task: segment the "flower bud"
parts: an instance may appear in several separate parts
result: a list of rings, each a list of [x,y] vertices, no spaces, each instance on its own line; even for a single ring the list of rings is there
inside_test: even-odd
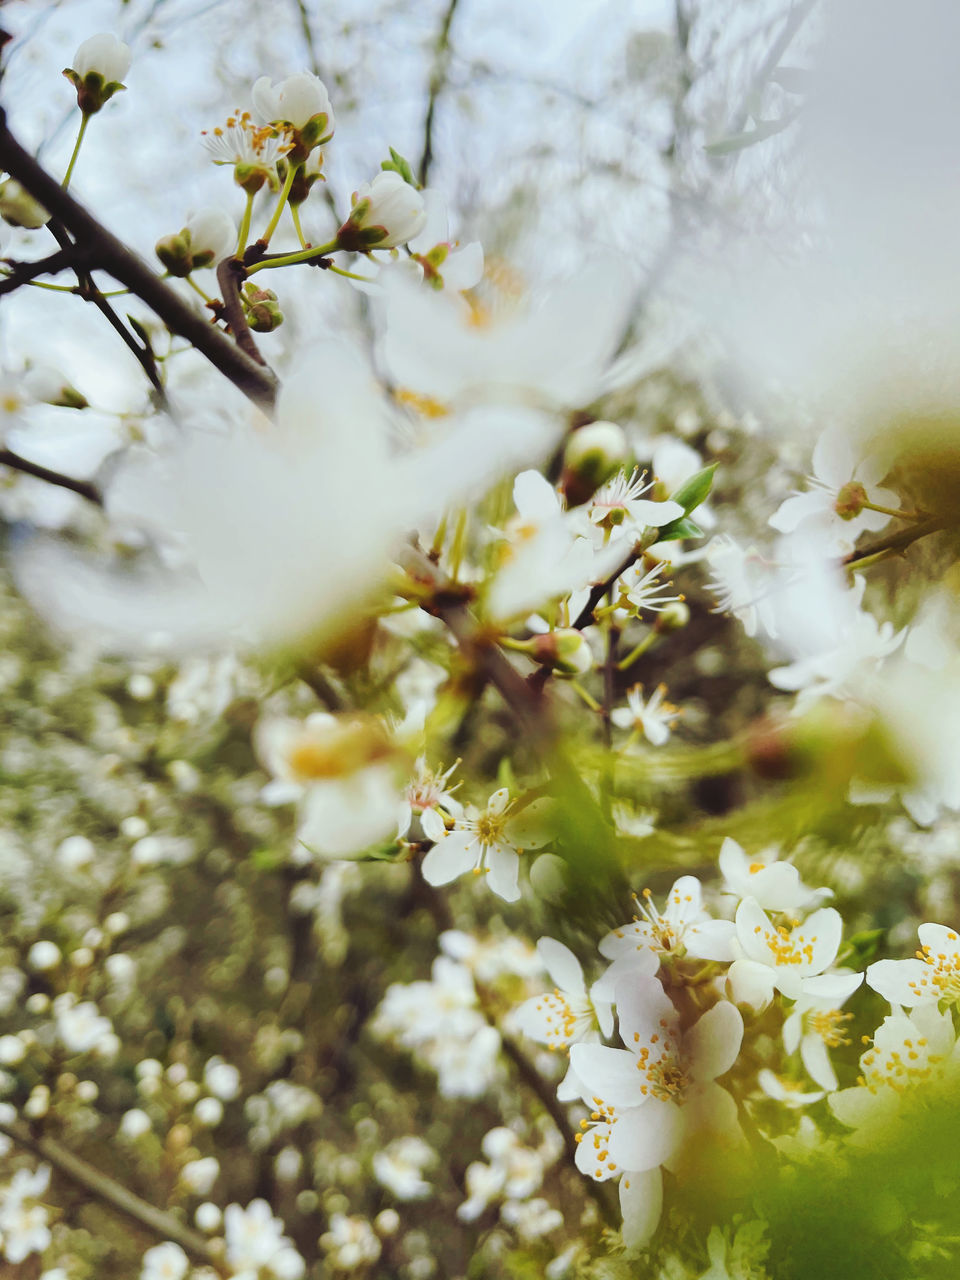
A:
[[[193,214],[179,233],[161,238],[154,247],[158,257],[170,274],[176,277],[184,277],[194,270],[210,266],[224,258],[232,251],[236,242],[236,229],[231,218],[220,210],[207,208]]]
[[[560,675],[581,675],[591,670],[593,663],[593,655],[588,642],[581,631],[570,628],[562,628],[547,634],[534,637],[530,646],[531,655],[538,662],[553,669]]]
[[[683,628],[690,622],[690,609],[683,600],[679,600],[665,606],[657,615],[653,625],[653,630],[659,634],[666,634]]]
[[[338,243],[341,248],[353,252],[367,252],[373,248],[385,249],[406,243],[423,229],[427,218],[423,195],[403,179],[399,173],[391,170],[378,173],[372,182],[363,184],[355,194],[350,215],[338,232]]]
[[[570,437],[565,447],[561,485],[568,507],[581,505],[626,462],[629,452],[626,436],[622,428],[613,422],[596,421],[577,430]]]
[[[255,110],[263,121],[284,129],[291,144],[287,158],[294,164],[303,164],[312,150],[334,134],[335,121],[326,87],[318,77],[307,71],[288,77],[274,86],[268,76],[260,77],[253,86],[252,99]]]
[[[0,184],[0,216],[11,225],[32,229],[36,229],[46,224],[49,220],[50,216],[43,206],[12,177]]]
[[[271,332],[283,324],[283,316],[278,304],[277,296],[272,290],[260,289],[252,282],[248,282],[243,289],[243,301],[249,326],[254,332]]]
[[[108,32],[91,37],[82,43],[75,53],[72,67],[64,69],[63,73],[74,85],[77,91],[78,104],[84,115],[96,114],[113,95],[127,87],[121,82],[129,69],[131,61],[130,47]]]

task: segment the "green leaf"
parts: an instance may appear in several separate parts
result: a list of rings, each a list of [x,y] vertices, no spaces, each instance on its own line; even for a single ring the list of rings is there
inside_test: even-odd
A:
[[[717,464],[713,463],[703,469],[691,477],[671,496],[671,500],[682,506],[685,516],[689,514],[705,501],[710,492]]]
[[[703,537],[703,530],[692,520],[685,516],[680,517],[661,528],[658,532],[657,542],[662,542],[692,537]]]
[[[858,932],[847,939],[843,949],[843,963],[856,968],[864,967],[875,959],[886,933],[885,929],[870,929]]]
[[[391,160],[381,162],[381,169],[385,171],[396,171],[410,185],[419,190],[420,186],[415,177],[410,163],[392,147],[389,147]]]

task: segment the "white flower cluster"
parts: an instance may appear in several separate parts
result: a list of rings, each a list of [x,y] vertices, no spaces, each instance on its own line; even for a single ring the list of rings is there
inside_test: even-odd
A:
[[[625,1242],[636,1248],[646,1243],[658,1225],[663,1197],[662,1168],[679,1175],[702,1148],[734,1160],[747,1147],[739,1113],[758,1087],[783,1100],[792,1088],[767,1068],[744,1079],[742,1067],[727,1086],[717,1083],[738,1065],[746,1041],[761,1033],[758,1017],[780,994],[785,1061],[798,1050],[803,1066],[821,1088],[805,1100],[818,1100],[839,1087],[827,1049],[845,1043],[842,1007],[864,976],[836,966],[842,925],[838,911],[817,905],[829,891],[807,889],[793,865],[775,858],[751,859],[729,838],[720,853],[724,900],[735,908],[733,919],[718,917],[705,907],[700,883],[693,875],[678,878],[660,908],[648,890],[638,899],[635,917],[600,940],[600,953],[612,963],[588,991],[578,959],[562,944],[545,937],[538,947],[556,987],[522,1005],[515,1016],[525,1034],[569,1056],[569,1068],[557,1092],[562,1101],[580,1098],[590,1110],[577,1135],[577,1168],[595,1180],[619,1179]],[[622,1047],[608,1046],[615,1012]]]

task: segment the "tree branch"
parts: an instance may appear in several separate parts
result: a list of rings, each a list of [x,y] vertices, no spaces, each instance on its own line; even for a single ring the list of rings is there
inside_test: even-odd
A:
[[[435,45],[434,58],[430,81],[427,109],[424,121],[424,140],[418,178],[421,186],[427,186],[433,158],[433,137],[438,99],[446,87],[450,60],[450,45],[449,38],[451,26],[460,0],[448,0]]]
[[[25,1123],[18,1121],[0,1124],[0,1131],[47,1162],[66,1177],[89,1193],[158,1235],[161,1239],[175,1242],[196,1258],[215,1267],[220,1274],[224,1274],[220,1257],[202,1235],[182,1224],[176,1217],[153,1206],[75,1155],[54,1139],[35,1135]]]
[[[64,190],[16,140],[7,127],[5,114],[0,109],[0,167],[14,177],[67,229],[87,255],[90,266],[103,269],[150,307],[169,329],[185,339],[258,406],[266,410],[272,409],[276,392],[276,381],[264,367],[256,363],[222,332],[196,311],[150,269],[144,261],[109,231],[68,192]]]
[[[223,301],[223,315],[237,344],[246,355],[265,369],[267,365],[260,352],[252,335],[243,310],[240,292],[240,283],[245,274],[244,264],[234,258],[226,258],[217,265],[216,274]]]
[[[916,541],[924,537],[952,526],[956,522],[947,517],[939,516],[915,523],[868,546],[845,556],[841,563],[847,570],[863,566],[890,555],[904,551]]]
[[[8,277],[0,282],[0,296],[10,293],[39,276],[45,274],[55,275],[77,262],[77,254],[74,247],[64,247],[44,258],[33,262],[24,262],[7,259],[2,260],[12,267]]]
[[[7,448],[0,448],[0,465],[19,471],[51,484],[74,492],[95,505],[102,507],[104,503],[103,494],[93,482],[73,478],[26,459]]]

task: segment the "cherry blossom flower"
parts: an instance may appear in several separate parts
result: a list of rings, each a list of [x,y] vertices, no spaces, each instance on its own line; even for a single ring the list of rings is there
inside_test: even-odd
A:
[[[530,998],[515,1011],[514,1020],[521,1031],[532,1039],[547,1045],[553,1051],[568,1051],[573,1043],[599,1041],[600,1035],[609,1036],[613,1028],[613,1015],[609,1002],[601,1001],[596,1003],[587,991],[580,962],[569,948],[551,938],[539,939],[537,950],[550,977],[556,985],[553,991]],[[580,1097],[584,1089],[570,1068],[558,1088],[558,1097],[565,1102]]]
[[[447,786],[451,776],[458,766],[459,760],[446,771],[428,769],[425,758],[421,756],[416,761],[414,774],[401,799],[398,824],[398,839],[408,838],[413,823],[417,822],[426,839],[436,842],[446,834],[445,817],[455,819],[462,816],[462,806],[452,793],[458,784],[452,789]]]
[[[270,126],[255,125],[249,112],[237,112],[227,118],[225,125],[203,133],[203,142],[214,164],[234,166],[236,183],[253,193],[267,181],[272,188],[277,186],[277,161],[290,150],[290,142],[283,135],[278,136]]]
[[[287,124],[300,128],[316,115],[324,114],[332,118],[328,91],[322,81],[316,76],[308,72],[300,72],[274,84],[268,76],[260,77],[254,84],[251,95],[255,109],[264,123]]]
[[[896,1012],[884,1019],[871,1044],[860,1058],[861,1076],[858,1085],[831,1094],[828,1105],[842,1123],[858,1131],[861,1141],[869,1143],[871,1136],[908,1115],[911,1103],[923,1105],[935,1090],[954,1090],[960,1069],[960,1058],[952,1018],[949,1013],[941,1013],[932,1003],[915,1007],[910,1014]]]
[[[857,461],[854,445],[848,433],[833,427],[820,435],[813,452],[813,488],[785,500],[768,521],[772,527],[787,534],[813,525],[826,535],[828,547],[838,555],[848,554],[863,531],[879,531],[889,522],[890,516],[862,505],[868,503],[895,510],[899,508],[899,497],[890,490],[877,487],[889,468],[884,462],[874,458]]]
[[[258,723],[255,742],[260,757],[277,779],[264,789],[266,799],[274,804],[297,800],[300,808],[299,842],[310,852],[329,857],[345,857],[358,854],[394,832],[402,795],[395,750],[381,725],[370,717],[336,717],[327,713],[314,713],[303,722],[284,719],[268,719]]]
[[[754,898],[744,898],[736,913],[736,942],[740,953],[729,969],[727,979],[736,1003],[746,1003],[758,1009],[767,1007],[776,989],[790,999],[797,999],[806,992],[806,981],[823,973],[835,961],[842,933],[842,919],[834,908],[820,908],[802,923],[774,926]]]
[[[338,241],[343,249],[366,253],[370,249],[387,249],[406,243],[424,230],[427,218],[423,195],[394,169],[379,172],[369,183],[362,184],[354,195],[352,209],[347,219],[338,232]]]
[[[948,927],[926,922],[918,928],[920,947],[915,957],[901,960],[886,959],[871,963],[866,972],[866,984],[894,1005],[909,1008],[926,1004],[956,1005],[960,1000],[960,934]]]
[[[424,878],[433,885],[446,884],[468,871],[488,875],[490,888],[507,902],[519,899],[519,855],[527,849],[541,847],[550,837],[543,820],[549,801],[537,800],[515,812],[506,787],[491,794],[484,811],[467,804],[463,817],[457,820],[453,830],[444,835],[425,857],[422,868]]]
[[[792,912],[811,909],[834,895],[829,888],[810,889],[801,882],[799,872],[791,863],[763,854],[749,858],[737,842],[728,837],[723,840],[719,856],[719,867],[724,879],[723,892],[734,895],[739,901],[750,896],[765,910],[779,912]]]
[[[646,474],[636,468],[629,474],[624,470],[619,472],[598,489],[589,502],[577,512],[581,531],[603,546],[612,539],[637,538],[648,528],[664,526],[683,515],[683,507],[669,500],[660,501],[642,496],[653,489],[654,481],[646,481]]]
[[[121,82],[129,70],[132,58],[130,47],[111,33],[102,33],[90,37],[81,43],[74,55],[71,68],[82,80],[92,73],[100,76],[106,82]]]
[[[757,1082],[763,1092],[772,1099],[792,1109],[798,1109],[818,1102],[826,1096],[826,1090],[806,1090],[801,1082],[779,1076],[767,1067],[758,1071]]]
[[[147,1250],[143,1257],[140,1280],[184,1280],[190,1266],[188,1257],[180,1245],[172,1242],[166,1242]]]
[[[780,571],[753,547],[743,549],[730,535],[717,535],[706,549],[706,559],[716,578],[706,585],[717,595],[718,602],[716,612],[730,612],[740,620],[748,636],[755,636],[761,630],[771,638],[777,638],[776,614],[771,595],[781,582]]]
[[[305,1274],[305,1264],[289,1239],[283,1235],[284,1223],[272,1215],[270,1206],[264,1199],[253,1199],[245,1209],[235,1203],[227,1206],[224,1215],[224,1237],[227,1263],[237,1271],[248,1271],[255,1276],[264,1266],[283,1280],[298,1280]]]
[[[412,1135],[396,1139],[374,1154],[372,1164],[374,1177],[399,1200],[406,1201],[425,1198],[432,1193],[431,1184],[423,1178],[423,1171],[437,1162],[438,1157],[436,1151],[420,1137]]]
[[[682,1030],[675,1008],[655,978],[631,980],[618,984],[616,1002],[624,1050],[586,1043],[571,1047],[571,1065],[586,1085],[585,1101],[594,1108],[590,1120],[581,1122],[576,1161],[580,1171],[600,1181],[624,1172],[623,1182],[671,1163],[703,1129],[714,1130],[735,1142],[742,1140],[733,1099],[715,1080],[731,1068],[739,1053],[744,1024],[737,1008],[724,1000],[711,1008],[688,1030]],[[651,1232],[657,1223],[650,1213],[646,1228]],[[641,1184],[649,1197],[654,1179]]]
[[[41,1165],[32,1171],[20,1169],[0,1192],[0,1246],[8,1262],[15,1264],[22,1263],[31,1253],[43,1253],[51,1243],[51,1234],[47,1221],[47,1210],[43,1205],[34,1203],[28,1206],[27,1201],[35,1201],[45,1193],[49,1185],[50,1165]]]
[[[835,1091],[839,1084],[827,1050],[851,1043],[844,1030],[854,1015],[841,1012],[841,1006],[863,982],[863,974],[835,973],[808,979],[804,993],[797,1001],[783,1025],[784,1048],[791,1054],[799,1050],[804,1067],[813,1080],[828,1092]]]
[[[728,961],[733,959],[734,922],[713,919],[702,905],[702,888],[698,879],[692,876],[683,876],[676,881],[669,892],[662,913],[655,907],[651,892],[646,888],[640,897],[633,896],[639,912],[632,921],[607,934],[599,944],[601,955],[614,960],[631,952],[651,952],[655,957],[688,955],[701,960]]]
[[[684,601],[683,594],[667,594],[672,584],[660,582],[660,575],[663,571],[663,565],[658,563],[647,569],[643,564],[634,565],[624,573],[618,581],[619,601],[621,607],[632,606],[636,611],[648,610],[652,612],[660,612],[672,605]]]
[[[642,732],[648,741],[655,746],[663,745],[670,737],[671,729],[679,713],[676,707],[665,700],[667,686],[661,683],[645,701],[642,695],[643,686],[638,684],[627,690],[627,706],[614,708],[611,713],[611,722],[619,728],[630,729],[635,733]]]

